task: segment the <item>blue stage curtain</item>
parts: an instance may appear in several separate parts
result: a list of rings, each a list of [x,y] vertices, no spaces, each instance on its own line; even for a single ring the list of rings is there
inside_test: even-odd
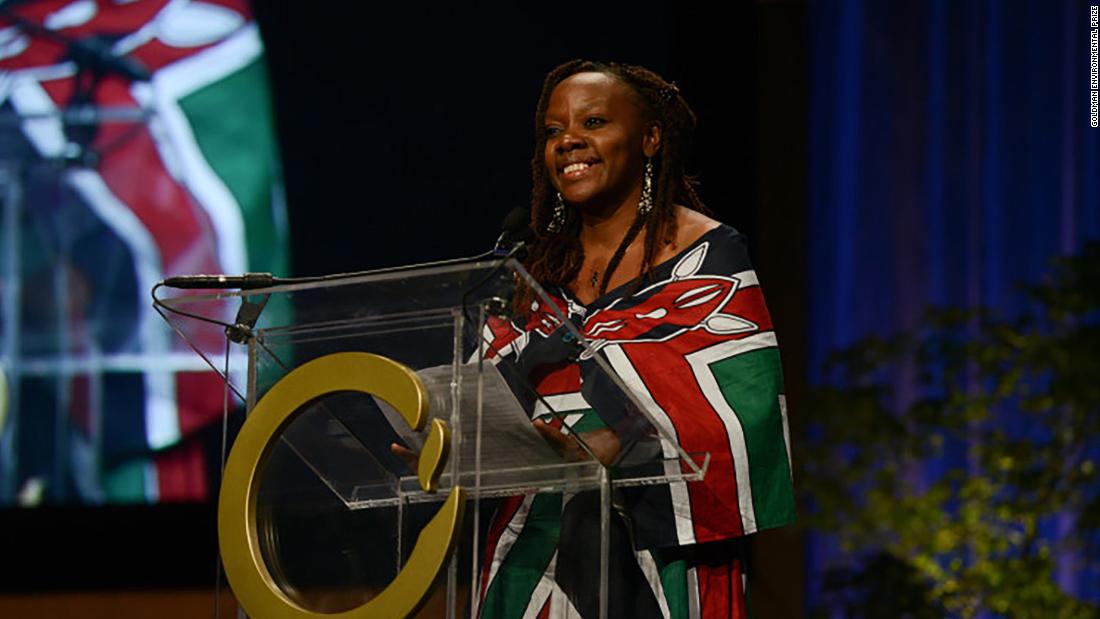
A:
[[[927,305],[986,306],[1011,315],[1026,303],[1015,284],[1038,281],[1052,257],[1078,251],[1086,240],[1100,237],[1100,129],[1089,127],[1089,2],[1080,0],[883,2],[856,0],[810,2],[810,247],[809,372],[811,383],[827,381],[821,363],[830,352],[871,334],[885,335],[915,326]],[[813,602],[829,545],[818,541],[809,548],[809,602]],[[1067,568],[1055,576],[1068,592],[1084,595],[1082,576]]]

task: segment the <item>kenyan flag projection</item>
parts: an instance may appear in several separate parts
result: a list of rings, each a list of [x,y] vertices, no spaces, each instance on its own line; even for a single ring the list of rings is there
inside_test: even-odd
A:
[[[149,289],[164,276],[189,273],[285,272],[287,237],[262,42],[246,1],[138,0],[134,1],[44,0],[0,5],[0,309],[0,365],[4,414],[0,414],[0,504],[173,501],[207,499],[220,424],[222,393],[220,379],[177,339],[150,306]]]

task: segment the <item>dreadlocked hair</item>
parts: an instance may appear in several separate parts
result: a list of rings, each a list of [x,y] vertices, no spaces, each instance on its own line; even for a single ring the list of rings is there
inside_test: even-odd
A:
[[[649,120],[659,123],[662,129],[660,148],[653,157],[653,206],[647,214],[637,216],[614,253],[603,274],[598,290],[600,296],[606,293],[609,281],[629,247],[644,227],[645,232],[640,284],[652,271],[656,257],[664,246],[674,242],[677,232],[676,208],[679,203],[700,212],[708,212],[695,190],[697,182],[685,172],[696,123],[695,115],[676,87],[648,69],[638,66],[615,63],[604,63],[578,59],[560,65],[547,75],[537,104],[535,116],[535,148],[531,164],[533,185],[531,201],[532,225],[536,238],[524,265],[535,280],[543,284],[566,286],[576,278],[584,261],[584,253],[579,238],[581,218],[577,208],[564,208],[564,223],[555,231],[548,230],[558,198],[547,173],[544,154],[547,137],[543,125],[551,93],[558,84],[576,73],[597,72],[612,76],[629,86],[649,116]],[[516,297],[516,310],[525,312],[530,306],[535,294],[527,286],[521,286]]]

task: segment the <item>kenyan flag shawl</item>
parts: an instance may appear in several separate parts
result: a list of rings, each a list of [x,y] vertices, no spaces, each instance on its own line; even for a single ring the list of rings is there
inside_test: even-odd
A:
[[[662,559],[661,549],[734,538],[792,522],[795,516],[785,399],[776,336],[742,236],[727,225],[709,231],[673,258],[657,266],[651,278],[634,293],[635,283],[625,285],[583,307],[563,289],[549,291],[564,315],[574,322],[664,429],[690,453],[710,452],[712,458],[704,481],[624,491],[625,509],[633,524],[637,559],[666,617],[743,616],[745,608],[740,570],[736,565],[722,573]],[[534,495],[509,499],[499,507],[489,534],[481,579],[482,617],[557,617],[578,616],[553,580],[562,496]],[[614,389],[594,371],[595,362],[582,356],[576,363],[563,356],[555,317],[536,305],[525,325],[498,323],[487,326],[491,359],[519,368],[549,404],[562,414],[573,432],[584,432],[609,424],[622,438],[638,431],[628,416],[617,413]],[[555,423],[538,405],[531,405],[531,415]],[[674,448],[663,445],[665,458],[675,458]]]

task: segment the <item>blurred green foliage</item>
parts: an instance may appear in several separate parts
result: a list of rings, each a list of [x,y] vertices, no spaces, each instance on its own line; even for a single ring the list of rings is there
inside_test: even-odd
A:
[[[1071,618],[1100,616],[1099,608],[1065,594],[1053,580],[1058,556],[1075,556],[1074,571],[1091,569],[1091,585],[1100,589],[1097,540],[1100,529],[1100,487],[1096,476],[1100,451],[1100,243],[1092,243],[1076,256],[1056,260],[1043,284],[1023,289],[1030,309],[1021,317],[1005,319],[985,310],[930,310],[920,329],[888,338],[869,338],[834,356],[829,365],[833,386],[813,389],[804,400],[802,445],[796,449],[796,480],[805,502],[803,525],[835,538],[842,552],[826,576],[819,617],[971,617],[984,613],[1013,618]],[[1067,535],[1051,536],[1058,521],[1072,526]]]

